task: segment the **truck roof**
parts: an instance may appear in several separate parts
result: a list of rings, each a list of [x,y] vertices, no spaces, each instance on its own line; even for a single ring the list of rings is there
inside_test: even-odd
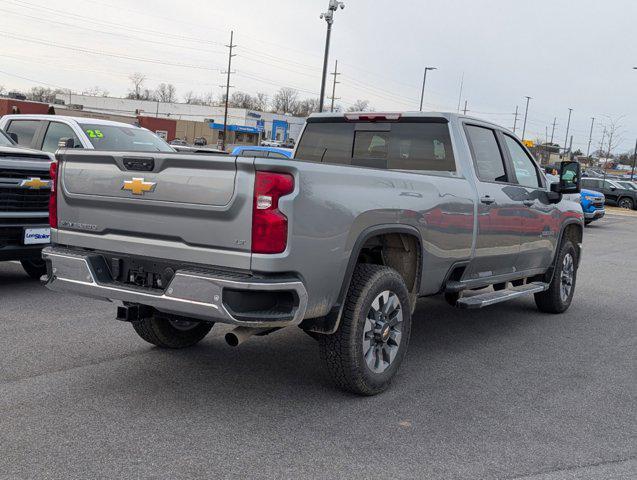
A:
[[[416,111],[374,111],[370,112],[348,112],[334,113],[330,112],[318,113],[314,113],[309,116],[308,121],[312,122],[312,119],[323,119],[336,118],[341,119],[348,115],[366,115],[370,116],[379,115],[399,115],[403,118],[442,118],[451,121],[468,120],[489,125],[513,134],[509,129],[498,124],[479,118],[452,112],[442,112],[428,111],[424,112]]]

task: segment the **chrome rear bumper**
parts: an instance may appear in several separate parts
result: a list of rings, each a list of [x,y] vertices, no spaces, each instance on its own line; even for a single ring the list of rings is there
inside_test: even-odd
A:
[[[101,257],[92,253],[57,247],[47,247],[42,252],[43,258],[50,263],[49,276],[46,287],[54,291],[75,294],[103,300],[129,302],[153,307],[163,312],[205,320],[251,327],[279,327],[299,324],[303,319],[307,306],[307,291],[300,280],[290,280],[262,279],[251,277],[234,279],[229,275],[218,276],[197,271],[178,270],[164,291],[160,292],[140,287],[119,284],[112,281],[105,265],[100,263]],[[291,292],[295,300],[288,311],[278,319],[276,315],[264,315],[263,321],[234,313],[224,300],[225,289],[244,292],[249,295],[250,292]]]

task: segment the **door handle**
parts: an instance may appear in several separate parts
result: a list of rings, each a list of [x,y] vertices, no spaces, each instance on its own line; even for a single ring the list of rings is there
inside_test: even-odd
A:
[[[534,205],[535,201],[533,200],[524,200],[523,203],[525,206],[529,207]]]
[[[480,202],[487,205],[491,205],[491,204],[495,203],[495,199],[487,195],[484,196],[480,198]]]

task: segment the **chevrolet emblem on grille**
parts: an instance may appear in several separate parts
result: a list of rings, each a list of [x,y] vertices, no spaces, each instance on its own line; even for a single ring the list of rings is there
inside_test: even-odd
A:
[[[148,182],[144,181],[144,178],[134,178],[131,180],[124,181],[122,188],[122,190],[130,191],[133,195],[142,195],[145,193],[154,191],[156,186],[156,182]]]
[[[22,188],[26,188],[34,190],[38,190],[44,188],[50,188],[50,180],[43,180],[38,177],[33,177],[28,179],[22,180],[19,185]]]

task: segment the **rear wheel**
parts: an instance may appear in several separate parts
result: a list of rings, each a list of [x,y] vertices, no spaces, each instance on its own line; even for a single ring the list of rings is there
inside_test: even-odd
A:
[[[147,342],[162,348],[178,349],[193,346],[204,338],[210,331],[214,324],[211,322],[202,322],[183,317],[155,312],[153,316],[132,323],[133,327],[138,335]]]
[[[634,203],[632,199],[630,198],[621,198],[618,203],[618,207],[632,210],[634,207]]]
[[[546,291],[535,294],[535,301],[537,306],[540,311],[550,313],[562,313],[568,309],[572,301],[575,288],[577,272],[577,255],[575,247],[571,240],[565,238],[560,249],[558,256],[556,269],[549,287]]]
[[[30,259],[28,260],[22,260],[21,264],[23,268],[29,277],[35,280],[39,280],[46,272],[46,264],[44,260],[40,259]]]
[[[342,317],[337,331],[333,335],[320,335],[319,342],[321,359],[334,382],[344,390],[361,395],[375,395],[387,389],[400,367],[406,353],[411,331],[411,311],[408,292],[403,279],[395,270],[384,266],[363,264],[356,267],[345,303]]]

